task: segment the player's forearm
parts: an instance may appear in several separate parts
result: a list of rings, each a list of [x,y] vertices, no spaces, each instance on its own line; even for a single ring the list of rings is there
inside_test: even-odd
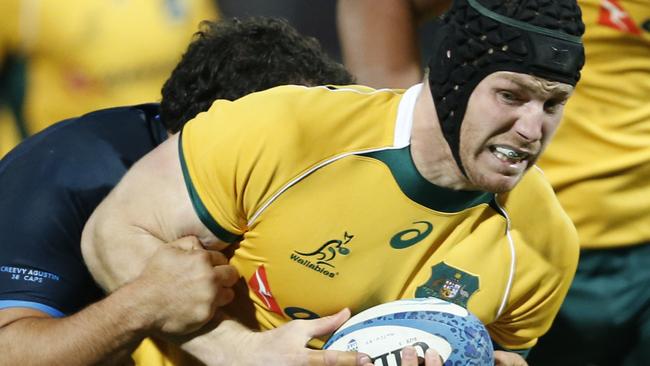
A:
[[[148,259],[161,245],[175,241],[183,237],[192,236],[199,238],[201,243],[214,249],[214,236],[201,222],[195,212],[187,192],[178,158],[178,138],[176,134],[135,164],[106,198],[95,210],[85,225],[82,236],[82,252],[87,265],[95,278],[102,287],[110,291],[135,278],[142,270]]]
[[[208,365],[237,365],[239,360],[237,353],[241,347],[247,352],[251,351],[247,346],[245,339],[254,332],[234,320],[223,320],[215,327],[210,331],[201,335],[189,338],[185,341],[173,340],[177,343],[181,344],[182,349],[200,361]]]
[[[420,56],[416,32],[417,26],[413,6],[409,1],[399,0],[338,0],[338,27],[344,59],[346,66],[358,79],[359,83],[377,87],[407,87],[420,81],[421,77]]]
[[[0,365],[63,365],[122,364],[120,357],[128,356],[143,338],[153,320],[141,312],[141,304],[133,302],[135,288],[125,287],[109,297],[86,308],[71,316],[57,319],[29,317],[16,320],[0,329],[0,346],[1,351]]]
[[[451,0],[338,0],[337,23],[345,65],[357,78],[359,83],[376,87],[405,88],[421,81],[422,71],[418,31],[418,26],[444,12],[450,6]]]

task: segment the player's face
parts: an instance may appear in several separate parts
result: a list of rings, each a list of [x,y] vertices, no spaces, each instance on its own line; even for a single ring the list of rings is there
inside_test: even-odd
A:
[[[565,102],[572,92],[573,88],[567,84],[552,82],[525,74],[500,71],[489,75],[479,83],[469,98],[467,109],[461,126],[460,155],[471,185],[482,190],[499,193],[511,190],[538,158],[557,129],[562,115]]]

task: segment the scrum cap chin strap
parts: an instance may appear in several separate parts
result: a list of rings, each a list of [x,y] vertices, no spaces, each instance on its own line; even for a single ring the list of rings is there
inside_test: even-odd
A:
[[[521,0],[519,5],[506,10],[508,1],[498,0],[482,0],[483,4],[491,2],[491,9],[475,0],[455,0],[451,8],[442,18],[441,28],[436,33],[432,57],[429,62],[429,83],[443,134],[461,171],[466,174],[460,156],[460,129],[470,95],[480,81],[495,71],[509,71],[534,75],[549,80],[575,85],[580,77],[580,71],[584,63],[584,51],[580,36],[584,31],[580,10],[574,0]],[[512,13],[507,16],[502,13]]]

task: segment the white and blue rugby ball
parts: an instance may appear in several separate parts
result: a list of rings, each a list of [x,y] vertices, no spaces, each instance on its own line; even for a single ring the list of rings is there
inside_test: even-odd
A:
[[[352,317],[337,330],[322,348],[333,350],[362,352],[370,356],[375,366],[401,366],[400,352],[407,345],[413,345],[422,358],[427,348],[433,348],[441,355],[445,366],[457,365],[470,366],[494,366],[492,342],[486,329],[480,320],[461,306],[435,298],[421,298],[399,300],[379,305],[365,310]]]

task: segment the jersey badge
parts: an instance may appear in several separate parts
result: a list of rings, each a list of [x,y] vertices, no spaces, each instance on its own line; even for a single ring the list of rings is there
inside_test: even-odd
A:
[[[471,274],[454,267],[450,266],[443,261],[431,267],[431,277],[423,284],[417,287],[415,294],[416,298],[434,297],[454,303],[467,308],[467,303],[469,299],[479,288],[479,281],[478,276]]]
[[[334,262],[338,255],[345,256],[350,254],[350,249],[346,245],[355,237],[346,231],[344,234],[342,239],[335,239],[329,240],[319,246],[316,250],[308,252],[303,252],[295,251],[290,255],[290,259],[295,262],[321,274],[327,277],[332,278],[336,277],[339,273],[335,271],[335,266]]]
[[[412,246],[420,242],[428,236],[433,230],[433,226],[430,222],[426,221],[417,221],[412,224],[418,226],[400,231],[393,236],[390,241],[390,246],[395,249],[404,249]]]
[[[641,35],[641,31],[630,16],[616,0],[602,0],[600,8],[599,20],[599,24],[607,26],[616,29],[620,31],[637,35]]]
[[[258,268],[248,281],[250,287],[258,297],[259,299],[263,301],[266,307],[271,311],[280,315],[284,315],[278,304],[274,298],[271,291],[267,277],[265,268],[262,264]]]

